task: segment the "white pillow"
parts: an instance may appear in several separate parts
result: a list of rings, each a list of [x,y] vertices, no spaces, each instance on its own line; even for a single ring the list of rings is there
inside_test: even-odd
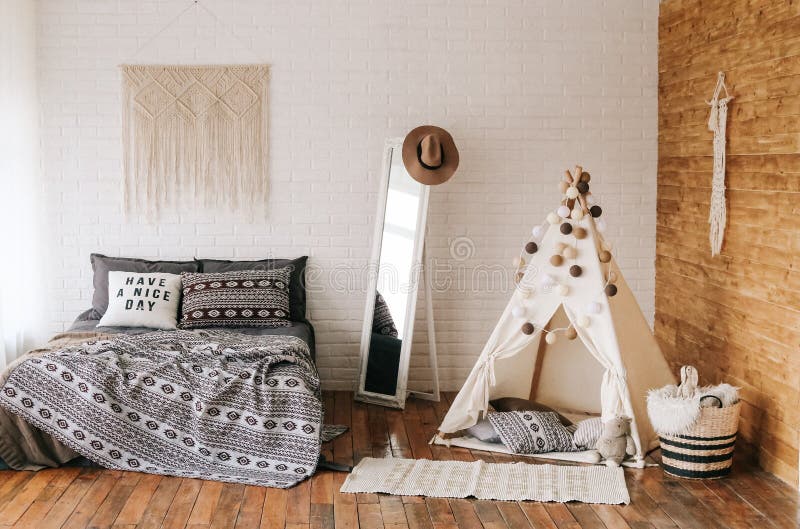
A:
[[[181,288],[181,275],[165,273],[144,273],[113,271],[108,273],[109,289],[109,301],[108,308],[97,326],[114,326],[143,327],[159,329],[175,329],[177,325],[178,310]]]
[[[581,448],[586,449],[594,449],[598,440],[602,436],[603,424],[600,417],[588,418],[577,423],[573,438],[576,445]]]

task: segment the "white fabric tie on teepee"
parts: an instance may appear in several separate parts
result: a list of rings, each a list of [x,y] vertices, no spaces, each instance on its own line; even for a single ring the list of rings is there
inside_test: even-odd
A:
[[[729,95],[724,82],[725,73],[719,72],[716,86],[712,98],[708,103],[711,108],[708,123],[708,129],[714,133],[713,144],[714,155],[711,202],[709,219],[710,227],[710,232],[709,236],[712,256],[719,255],[722,246],[726,224],[725,178],[726,123],[727,119],[728,102],[734,98]],[[720,98],[721,93],[724,89],[725,98]]]

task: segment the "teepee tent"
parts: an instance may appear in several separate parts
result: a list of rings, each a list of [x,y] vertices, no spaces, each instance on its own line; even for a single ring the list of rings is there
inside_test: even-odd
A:
[[[568,170],[561,188],[564,193],[561,207],[548,215],[547,223],[533,228],[533,236],[520,256],[517,288],[463,387],[454,400],[433,442],[491,451],[508,451],[502,444],[484,443],[462,432],[486,415],[490,400],[506,397],[532,399],[570,415],[601,415],[603,422],[621,414],[632,418],[631,428],[637,451],[631,464],[642,467],[644,455],[659,442],[647,417],[645,398],[648,389],[674,383],[674,379],[642,313],[598,229],[603,227],[600,208],[593,201],[588,189],[589,175],[577,166],[574,177]],[[584,461],[593,460],[580,453],[559,453],[539,456]]]

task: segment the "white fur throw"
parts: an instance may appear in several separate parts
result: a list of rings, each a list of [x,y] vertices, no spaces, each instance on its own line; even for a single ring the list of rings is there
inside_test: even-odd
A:
[[[738,388],[726,383],[723,383],[715,386],[707,386],[698,388],[697,393],[701,398],[708,395],[714,396],[720,399],[722,403],[722,407],[727,407],[739,402],[738,392]],[[702,401],[704,403],[708,400],[714,400],[712,399],[707,399]]]
[[[696,421],[700,412],[700,404],[698,399],[692,398],[683,398],[677,395],[676,386],[672,385],[660,389],[648,391],[647,403],[648,414],[655,431],[660,434],[677,435],[687,431]]]
[[[679,386],[669,385],[659,389],[649,390],[647,398],[647,406],[649,418],[656,432],[660,434],[673,435],[681,435],[690,429],[698,419],[701,409],[701,398],[708,395],[717,396],[722,402],[723,408],[738,402],[738,389],[728,384],[721,384],[716,386],[708,386],[697,388],[688,398],[681,396]],[[714,399],[706,399],[702,405],[708,405],[708,401]]]

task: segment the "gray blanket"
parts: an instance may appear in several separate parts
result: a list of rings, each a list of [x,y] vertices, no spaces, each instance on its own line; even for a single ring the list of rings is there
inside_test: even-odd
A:
[[[137,335],[120,335],[31,355],[10,368],[0,394],[0,406],[89,459],[109,468],[281,487],[288,487],[313,474],[320,451],[320,433],[323,414],[319,391],[319,378],[304,341],[292,336],[248,336],[237,333],[217,331],[160,331]],[[9,432],[13,438],[36,433],[21,430]],[[56,447],[56,464],[68,455]],[[14,421],[0,417],[2,430]]]

